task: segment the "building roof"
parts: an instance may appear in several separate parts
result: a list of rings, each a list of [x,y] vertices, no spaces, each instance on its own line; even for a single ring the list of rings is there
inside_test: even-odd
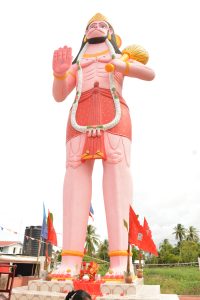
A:
[[[19,241],[0,241],[0,247],[6,247],[18,244],[19,245],[20,244],[21,245],[23,244]]]
[[[35,264],[39,261],[40,262],[45,260],[45,257],[37,257],[39,258],[30,256],[16,255],[1,255],[0,253],[0,262],[3,263],[26,263],[31,264],[29,263]]]

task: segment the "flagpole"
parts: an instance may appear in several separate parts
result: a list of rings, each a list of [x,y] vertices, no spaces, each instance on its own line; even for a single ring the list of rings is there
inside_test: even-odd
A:
[[[37,274],[39,278],[39,257],[41,248],[41,244],[42,238],[40,234],[40,238],[38,242],[38,249],[37,258],[35,272],[34,276],[35,278]]]
[[[46,254],[45,257],[46,255],[45,260],[45,268],[48,273],[48,265],[49,267],[48,259],[49,255],[48,248],[49,243],[47,241],[46,245],[46,249],[45,254]]]
[[[130,254],[129,256],[130,250],[130,244],[128,240],[128,248],[127,252],[128,250],[127,263],[127,274],[130,274]]]
[[[130,250],[131,248],[129,240],[130,230],[130,210],[129,213],[129,226],[126,220],[125,219],[123,220],[125,228],[127,229],[128,237],[128,242],[127,257],[127,265],[125,274],[125,278],[124,278],[126,283],[132,283],[132,278],[130,270]]]
[[[35,271],[34,277],[36,277],[37,274],[39,278],[40,269],[39,264],[39,258],[41,250],[42,237],[43,239],[47,238],[46,233],[47,235],[47,230],[46,226],[47,228],[46,219],[46,215],[44,203],[43,201],[43,218],[40,234],[40,239],[38,241],[38,248],[37,259]]]
[[[125,276],[124,280],[125,278],[125,283],[130,283],[128,284],[132,283],[132,276],[130,270],[130,249],[131,249],[129,241],[129,230],[128,233],[128,248],[127,253],[128,251],[127,255],[128,253],[127,258],[127,267]]]
[[[142,269],[142,265],[141,260],[142,251],[139,249],[139,269]]]

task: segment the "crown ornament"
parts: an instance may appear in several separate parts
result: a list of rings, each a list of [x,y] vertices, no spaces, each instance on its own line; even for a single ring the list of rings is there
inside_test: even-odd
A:
[[[98,13],[94,15],[89,21],[87,25],[88,25],[93,22],[96,21],[103,21],[108,22],[108,20],[105,16],[100,13]]]

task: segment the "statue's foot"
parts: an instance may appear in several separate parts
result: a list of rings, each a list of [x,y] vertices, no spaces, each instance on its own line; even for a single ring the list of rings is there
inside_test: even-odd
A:
[[[126,271],[122,271],[121,269],[109,269],[107,273],[103,276],[103,279],[107,282],[125,282],[125,278],[127,277]],[[131,282],[135,281],[137,277],[135,275],[133,270],[132,269],[128,275],[133,279],[130,280],[132,280]]]
[[[70,256],[64,256],[63,258],[62,256],[62,261],[60,265],[57,269],[52,272],[52,277],[56,277],[55,278],[60,276],[62,278],[72,278],[78,275],[80,272],[81,265],[82,261],[82,257]]]
[[[120,274],[124,274],[125,270],[126,272],[127,266],[127,256],[122,256],[118,255],[120,256],[114,256],[110,257],[110,266],[109,271],[110,271],[115,274],[119,273]],[[132,267],[132,263],[130,263],[130,267]]]
[[[122,280],[124,277],[125,273],[127,269],[127,256],[114,256],[110,258],[110,267],[108,271],[105,276],[107,278],[111,280]],[[130,263],[130,271],[133,275],[134,277],[134,271],[132,263]]]
[[[52,271],[51,276],[51,277],[56,279],[60,278],[67,279],[71,279],[78,275],[77,268],[73,268],[66,265],[62,263],[57,269]]]

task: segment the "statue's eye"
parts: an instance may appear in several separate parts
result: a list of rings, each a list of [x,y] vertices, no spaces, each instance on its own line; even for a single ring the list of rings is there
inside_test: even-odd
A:
[[[96,28],[98,26],[95,24],[91,24],[89,28],[91,29],[92,28]]]

